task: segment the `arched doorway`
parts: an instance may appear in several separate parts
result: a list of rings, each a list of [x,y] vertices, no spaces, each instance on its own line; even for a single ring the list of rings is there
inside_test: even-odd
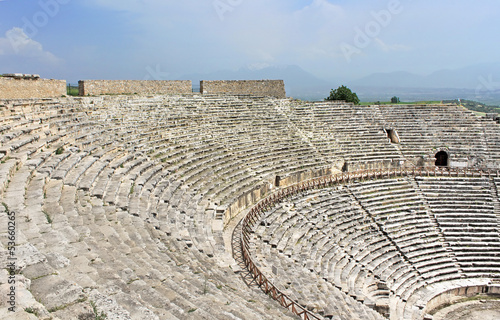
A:
[[[275,179],[275,187],[279,187],[280,186],[281,178],[280,176],[276,176]]]
[[[348,170],[348,162],[344,162],[342,169],[341,168],[342,172],[346,173],[344,172],[348,172],[349,168]]]
[[[436,158],[435,165],[439,167],[447,167],[449,158],[448,153],[444,151],[438,151],[440,152],[436,153],[435,158]]]

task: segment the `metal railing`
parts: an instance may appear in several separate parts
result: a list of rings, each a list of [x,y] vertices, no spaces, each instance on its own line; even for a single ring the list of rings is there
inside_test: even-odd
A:
[[[250,240],[250,235],[256,222],[258,222],[264,212],[283,199],[307,190],[324,188],[359,180],[374,179],[393,178],[409,176],[423,176],[462,177],[479,177],[490,176],[500,177],[499,171],[485,171],[466,168],[460,169],[440,168],[434,167],[432,168],[390,169],[356,171],[317,178],[302,182],[281,189],[263,199],[254,205],[246,216],[242,219],[241,238],[241,248],[243,260],[248,271],[252,276],[257,285],[268,295],[280,303],[280,305],[288,309],[305,320],[316,319],[320,319],[317,315],[289,297],[278,288],[261,272],[253,261],[249,250]]]

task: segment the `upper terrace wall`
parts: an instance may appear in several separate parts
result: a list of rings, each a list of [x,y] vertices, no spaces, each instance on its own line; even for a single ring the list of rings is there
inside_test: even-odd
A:
[[[208,81],[204,80],[200,82],[200,89],[201,93],[218,94],[245,94],[269,96],[277,98],[286,98],[285,85],[284,87],[284,80],[226,80]]]
[[[59,97],[66,94],[66,81],[64,80],[42,79],[35,75],[25,75],[18,74],[10,76],[4,76],[0,77],[0,99],[15,99],[38,98],[46,98]]]
[[[84,80],[79,82],[79,96],[91,95],[114,94],[177,94],[192,93],[192,82],[188,80],[113,80]]]

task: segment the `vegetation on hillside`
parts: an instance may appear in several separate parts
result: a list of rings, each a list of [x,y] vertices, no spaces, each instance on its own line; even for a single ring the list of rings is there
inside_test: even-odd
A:
[[[347,87],[343,85],[336,89],[331,89],[330,96],[324,99],[327,100],[345,101],[347,102],[354,103],[355,105],[359,104],[360,101],[356,93],[352,92],[351,89],[347,88]]]
[[[398,102],[398,104],[409,105],[416,105],[435,104],[440,104],[443,102],[439,101],[432,101],[428,100],[430,101],[424,101],[406,102],[407,101],[402,102]],[[362,102],[359,104],[364,105],[390,105],[395,104],[390,101],[373,101],[371,102]]]
[[[443,103],[454,103],[458,105],[461,105],[470,110],[473,111],[484,113],[500,113],[500,107],[498,106],[487,105],[483,103],[475,101],[470,100],[466,100],[460,99],[462,100],[444,100]]]

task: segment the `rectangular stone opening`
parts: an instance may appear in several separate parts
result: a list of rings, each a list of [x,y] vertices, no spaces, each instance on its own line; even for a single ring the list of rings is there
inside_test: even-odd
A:
[[[390,139],[391,143],[399,144],[400,142],[399,137],[396,131],[397,130],[391,129],[386,129],[387,137]]]

